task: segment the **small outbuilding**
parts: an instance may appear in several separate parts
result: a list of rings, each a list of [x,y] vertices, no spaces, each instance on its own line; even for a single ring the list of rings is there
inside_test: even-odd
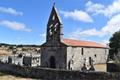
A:
[[[40,66],[40,54],[36,54],[32,53],[33,54],[28,54],[23,57],[23,65],[26,66],[32,66],[30,67]]]

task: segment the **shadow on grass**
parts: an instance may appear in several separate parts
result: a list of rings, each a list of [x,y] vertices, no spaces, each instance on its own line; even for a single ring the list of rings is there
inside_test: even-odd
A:
[[[31,77],[17,75],[10,72],[6,72],[2,71],[0,72],[0,76],[5,76],[9,75],[20,78],[28,78],[31,80],[43,80],[45,79],[41,79],[31,78],[33,77],[30,78]]]
[[[2,72],[1,73],[0,71],[0,76],[4,76],[9,74]]]

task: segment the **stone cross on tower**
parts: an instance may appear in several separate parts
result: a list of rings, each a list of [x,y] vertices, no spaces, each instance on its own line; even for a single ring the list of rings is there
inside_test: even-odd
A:
[[[52,44],[56,44],[60,42],[61,42],[62,36],[63,35],[62,32],[62,23],[59,16],[58,15],[57,11],[55,7],[55,5],[53,5],[53,7],[48,21],[47,28],[47,33],[46,40],[47,42]]]

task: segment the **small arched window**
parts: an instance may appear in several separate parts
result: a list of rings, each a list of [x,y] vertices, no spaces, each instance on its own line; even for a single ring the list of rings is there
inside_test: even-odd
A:
[[[82,47],[81,50],[81,55],[84,55],[84,52]]]
[[[97,57],[96,53],[94,56],[95,57]]]

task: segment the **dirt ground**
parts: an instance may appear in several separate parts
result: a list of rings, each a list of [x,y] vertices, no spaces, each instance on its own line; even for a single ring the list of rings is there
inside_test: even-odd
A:
[[[13,53],[8,51],[2,50],[0,50],[0,56],[3,55],[11,55]]]
[[[5,74],[0,72],[0,80],[34,80],[36,79],[26,78],[16,77],[16,76]]]

